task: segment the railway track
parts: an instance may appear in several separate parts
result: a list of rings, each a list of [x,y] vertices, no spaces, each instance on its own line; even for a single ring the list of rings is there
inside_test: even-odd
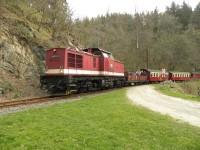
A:
[[[52,95],[54,96],[49,96],[34,98],[27,99],[17,100],[13,100],[0,102],[0,109],[5,108],[18,106],[23,105],[28,105],[33,104],[46,102],[53,101],[64,98],[67,98],[71,96],[69,95],[54,95],[56,96]]]
[[[63,95],[53,95],[42,97],[32,98],[28,99],[16,100],[9,100],[0,102],[0,109],[14,107],[25,105],[37,104],[41,103],[54,101],[59,100],[61,100],[65,98],[65,99],[68,98],[75,98],[77,97],[90,95],[99,94],[115,90],[117,89],[108,89],[106,90],[96,91],[92,91],[90,92],[77,94]]]

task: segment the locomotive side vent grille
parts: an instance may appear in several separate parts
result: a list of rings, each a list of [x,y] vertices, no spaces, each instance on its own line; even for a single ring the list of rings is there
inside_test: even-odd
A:
[[[68,53],[68,60],[67,58],[68,62],[68,67],[75,68],[75,54]]]
[[[68,67],[71,68],[83,68],[83,56],[81,55],[77,55],[69,53],[68,54],[68,60],[67,58],[68,62]]]
[[[79,55],[76,55],[76,68],[82,68],[83,66],[83,56]]]

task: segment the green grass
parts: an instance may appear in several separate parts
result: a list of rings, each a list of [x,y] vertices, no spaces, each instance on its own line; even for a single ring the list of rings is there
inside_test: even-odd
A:
[[[143,149],[145,150],[150,149],[154,150],[158,149],[162,150],[167,149],[179,149],[183,150],[200,149],[200,128],[194,127],[187,124],[179,122],[173,119],[131,104],[127,99],[125,95],[125,90],[119,90],[94,97],[86,97],[82,100],[64,104],[57,104],[53,106],[25,111],[7,115],[0,117],[0,150],[6,150],[15,149],[19,150],[28,149],[45,149],[49,150],[62,149],[64,150],[69,149],[103,149],[101,150],[110,149]]]
[[[193,84],[190,82],[186,83],[177,83],[171,87],[170,86],[169,84],[158,84],[154,85],[156,90],[160,91],[160,92],[169,96],[171,96],[185,99],[190,100],[196,101],[200,101],[200,96],[196,95],[198,94],[193,94],[194,92],[186,92],[188,91],[187,89],[193,90],[194,91],[193,88]]]

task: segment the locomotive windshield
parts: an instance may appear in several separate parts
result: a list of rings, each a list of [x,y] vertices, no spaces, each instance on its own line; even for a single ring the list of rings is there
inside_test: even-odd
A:
[[[86,48],[88,49],[83,49],[83,51],[90,53],[94,54],[92,55],[102,56],[106,58],[110,58],[114,59],[112,55],[112,53],[108,52],[108,51],[97,48]]]

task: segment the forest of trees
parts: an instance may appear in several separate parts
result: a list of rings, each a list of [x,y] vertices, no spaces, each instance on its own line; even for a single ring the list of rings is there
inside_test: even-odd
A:
[[[45,36],[50,36],[50,40],[53,41],[53,44],[59,44],[66,45],[68,41],[68,37],[71,35],[72,31],[72,13],[66,0],[8,0],[0,0],[0,5],[1,10],[3,8],[7,9],[7,16],[10,15],[13,15],[8,12],[15,13],[16,17],[10,17],[5,17],[10,22],[10,26],[13,26],[12,21],[14,21],[15,25],[14,29],[10,30],[11,34],[16,33],[18,30],[17,36],[33,42],[36,42],[37,38],[36,40],[37,33],[42,33],[44,37],[46,33],[47,34],[49,34]],[[31,37],[30,34],[34,34]],[[41,40],[39,36],[38,38],[40,40]],[[5,13],[6,11],[2,11]]]
[[[166,68],[170,70],[189,71],[200,71],[200,2],[194,10],[185,2],[180,6],[173,2],[171,6],[167,7],[165,12],[159,13],[157,9],[146,14],[142,13],[133,15],[127,14],[109,14],[90,19],[86,18],[82,20],[76,20],[73,27],[73,31],[80,43],[86,47],[98,47],[109,50],[113,53],[116,58],[124,62],[128,70],[132,70],[134,71],[138,69],[147,67],[153,69]]]
[[[36,44],[43,48],[70,46],[70,44],[81,47],[99,47],[111,51],[116,58],[124,62],[128,70],[135,71],[140,68],[147,68],[155,69],[166,68],[170,70],[189,71],[200,71],[200,3],[193,9],[186,3],[179,5],[174,2],[168,7],[167,7],[165,12],[158,12],[157,8],[153,11],[148,13],[136,13],[135,15],[127,14],[120,14],[116,13],[112,14],[107,13],[105,16],[99,16],[95,18],[88,19],[88,18],[72,20],[72,16],[73,14],[66,0],[16,0],[14,1],[0,0],[0,5],[20,16],[20,19],[16,18],[10,31],[17,34],[21,38]]]

